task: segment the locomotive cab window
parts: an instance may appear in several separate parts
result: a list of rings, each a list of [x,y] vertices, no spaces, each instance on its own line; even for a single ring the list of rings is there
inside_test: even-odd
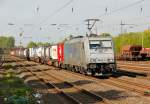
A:
[[[112,42],[108,40],[109,41],[104,40],[106,41],[101,41],[101,47],[106,48],[111,48],[112,46]]]
[[[90,45],[89,43],[90,49],[96,49],[101,47],[100,41],[90,41]]]
[[[89,43],[90,49],[94,49],[105,48],[111,48],[112,46],[112,42],[108,40],[105,40],[101,41],[91,41],[89,42],[90,44]]]

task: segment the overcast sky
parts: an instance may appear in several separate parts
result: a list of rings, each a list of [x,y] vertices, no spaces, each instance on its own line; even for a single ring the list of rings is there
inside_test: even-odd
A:
[[[96,26],[97,28],[97,32],[100,33],[104,32],[108,32],[115,36],[119,34],[120,32],[120,24],[122,19],[123,23],[130,24],[134,24],[132,25],[128,25],[123,27],[124,31],[130,32],[131,31],[142,31],[150,27],[150,0],[143,0],[143,2],[141,2],[125,9],[125,8],[120,10],[116,12],[111,12],[113,13],[109,14],[110,12],[126,6],[141,0],[0,0],[0,33],[1,35],[10,36],[10,35],[15,37],[16,39],[16,45],[18,45],[20,40],[19,35],[20,32],[24,32],[23,33],[22,41],[25,46],[31,40],[38,42],[40,41],[51,42],[57,42],[61,40],[65,37],[71,34],[78,35],[83,35],[87,32],[86,25],[87,23],[84,22],[85,19],[92,18],[99,18],[101,21],[97,23],[93,30],[96,31]],[[64,5],[68,3],[68,4],[69,5],[65,6]],[[10,23],[15,25],[7,25],[10,24]],[[58,24],[56,25],[51,25],[53,24]],[[107,7],[107,11],[106,13],[106,9]],[[71,3],[69,2],[72,1]]]

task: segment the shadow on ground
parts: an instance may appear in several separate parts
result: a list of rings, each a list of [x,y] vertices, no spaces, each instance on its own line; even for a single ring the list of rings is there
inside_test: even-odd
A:
[[[104,74],[99,76],[95,76],[95,78],[106,79],[110,79],[108,78],[112,77],[116,78],[124,76],[130,77],[134,77],[133,78],[141,76],[142,77],[147,77],[148,76],[147,73],[136,72],[128,71],[119,69],[116,71],[108,74]]]
[[[123,91],[115,90],[106,90],[108,91],[105,91],[93,92],[96,93],[106,99],[111,100],[118,100],[125,99],[131,97],[138,97],[136,96],[129,95]]]
[[[115,77],[127,76],[130,77],[139,77],[137,76],[147,77],[147,73],[136,72],[128,71],[119,69],[115,72],[113,72],[112,76]]]
[[[79,86],[82,85],[93,83],[93,81],[87,80],[77,80],[79,81],[71,82],[71,83]]]

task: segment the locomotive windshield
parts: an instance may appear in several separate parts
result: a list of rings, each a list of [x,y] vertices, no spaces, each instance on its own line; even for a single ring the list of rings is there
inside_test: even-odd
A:
[[[110,41],[101,41],[101,46],[105,48],[111,48],[112,46],[112,42]]]
[[[90,49],[94,49],[107,48],[111,48],[112,46],[112,42],[109,40],[95,41],[94,40],[90,41],[90,42],[89,46],[90,44]]]

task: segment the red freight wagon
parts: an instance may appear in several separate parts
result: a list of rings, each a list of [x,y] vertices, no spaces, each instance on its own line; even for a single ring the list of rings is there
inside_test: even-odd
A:
[[[145,58],[150,58],[150,48],[142,48],[141,52],[140,52],[142,57]]]
[[[64,60],[64,43],[60,43],[58,44],[57,45],[58,50],[57,48],[58,54],[58,63],[59,67],[61,67]]]
[[[64,60],[64,44],[63,43],[59,43],[55,45],[52,45],[50,50],[52,50],[50,52],[52,65],[59,67],[61,66]]]
[[[121,50],[121,57],[122,59],[131,60],[137,60],[138,59],[140,55],[140,51],[142,50],[142,46],[140,45],[125,45],[127,46],[123,46]]]

